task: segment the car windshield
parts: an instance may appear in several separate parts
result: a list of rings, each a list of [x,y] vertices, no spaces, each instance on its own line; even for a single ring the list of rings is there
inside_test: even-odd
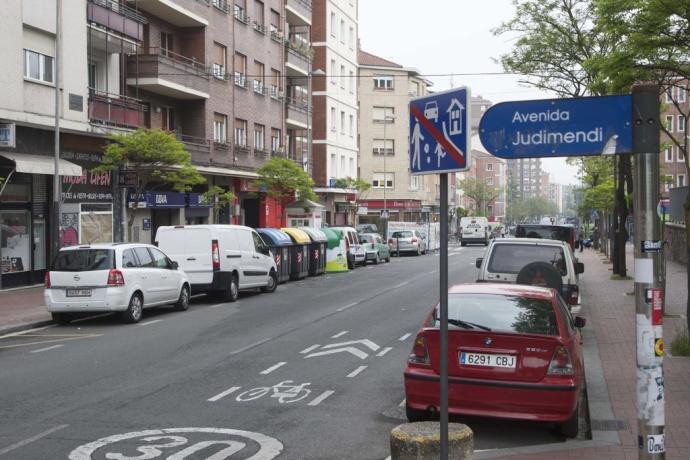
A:
[[[496,244],[492,250],[488,266],[488,271],[492,273],[500,273],[517,274],[525,266],[533,262],[547,262],[553,265],[559,272],[563,276],[567,275],[567,270],[564,251],[562,247],[551,245],[521,244]]]
[[[411,231],[397,231],[393,233],[392,237],[395,238],[410,238],[413,236],[413,232]]]
[[[449,294],[448,309],[449,324],[453,327],[463,329],[469,329],[490,330],[494,332],[507,332],[555,336],[559,335],[558,325],[554,309],[550,301],[520,296],[492,294]],[[440,326],[438,319],[438,308],[435,314],[436,320],[436,327]]]
[[[522,237],[559,240],[569,242],[570,240],[570,236],[573,230],[571,228],[555,226],[519,226],[516,230],[516,237]]]
[[[59,252],[53,264],[52,271],[69,271],[71,272],[84,271],[107,270],[115,268],[114,258],[114,251],[109,249],[77,249],[75,250],[65,250]]]

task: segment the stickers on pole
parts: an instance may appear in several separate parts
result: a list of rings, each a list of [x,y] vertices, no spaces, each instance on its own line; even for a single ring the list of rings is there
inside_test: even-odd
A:
[[[647,368],[638,368],[637,373],[637,409],[638,419],[644,421],[647,426],[663,426],[665,423],[665,418],[664,403],[665,399],[664,392],[664,383],[663,370],[661,366]]]
[[[661,433],[663,434],[649,435],[647,437],[647,453],[665,453],[665,434]]]
[[[645,289],[645,299],[647,303],[651,305],[652,317],[652,326],[661,326],[663,323],[664,295],[664,290],[660,288]]]

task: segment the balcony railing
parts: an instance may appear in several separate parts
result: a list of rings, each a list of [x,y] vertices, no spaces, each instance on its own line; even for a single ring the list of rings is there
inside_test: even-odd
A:
[[[203,62],[180,55],[163,48],[150,47],[144,50],[142,54],[128,56],[127,65],[128,84],[142,87],[154,92],[173,97],[179,97],[185,99],[208,98],[210,73]],[[173,83],[174,85],[161,84],[158,80],[164,80]]]
[[[246,12],[243,8],[237,5],[234,5],[234,17],[239,21],[245,24],[249,24],[250,22],[250,18]]]
[[[211,151],[211,141],[206,139],[183,134],[178,132],[176,135],[177,139],[183,143],[186,149],[190,154],[192,158],[192,161],[207,161]]]
[[[239,72],[235,72],[234,75],[234,84],[243,88],[247,88],[247,85],[246,74],[245,74]]]
[[[254,20],[253,25],[254,30],[262,34],[262,35],[266,35],[267,31],[267,29],[265,25],[263,24],[261,24]]]
[[[266,88],[263,81],[257,80],[253,80],[253,91],[258,94],[265,95],[266,93]]]
[[[287,19],[290,24],[306,25],[310,24],[312,17],[312,2],[309,0],[286,0],[286,7]]]
[[[126,128],[134,129],[145,126],[145,114],[147,110],[147,106],[141,100],[125,96],[112,94],[100,91],[94,89],[90,89],[89,98],[89,119],[93,122],[101,124]]]
[[[135,10],[123,4],[113,0],[88,0],[87,9],[87,19],[92,22],[137,41],[143,41],[144,35],[144,25],[148,23],[146,17],[142,15]]]

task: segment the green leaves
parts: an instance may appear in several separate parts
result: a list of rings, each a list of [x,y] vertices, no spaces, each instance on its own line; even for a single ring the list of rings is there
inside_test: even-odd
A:
[[[354,189],[359,193],[367,191],[371,188],[371,184],[368,182],[360,178],[354,178],[349,177],[345,178],[341,178],[336,180],[336,187],[341,188],[350,189]]]
[[[298,165],[290,159],[279,157],[273,157],[260,168],[256,172],[261,176],[254,181],[255,185],[270,196],[282,202],[294,198],[296,191],[301,200],[315,200],[316,196],[313,190],[314,183],[310,176]]]
[[[500,189],[491,185],[487,185],[484,181],[473,178],[467,178],[459,182],[459,187],[467,197],[474,201],[475,205],[475,211],[483,215],[486,210],[486,206],[494,202],[500,193]]]

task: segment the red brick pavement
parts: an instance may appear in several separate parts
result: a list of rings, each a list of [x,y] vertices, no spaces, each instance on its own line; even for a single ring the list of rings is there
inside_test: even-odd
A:
[[[52,320],[44,305],[43,292],[43,287],[31,287],[33,288],[0,291],[0,333],[11,331],[18,328],[25,328],[38,323],[39,324]]]

